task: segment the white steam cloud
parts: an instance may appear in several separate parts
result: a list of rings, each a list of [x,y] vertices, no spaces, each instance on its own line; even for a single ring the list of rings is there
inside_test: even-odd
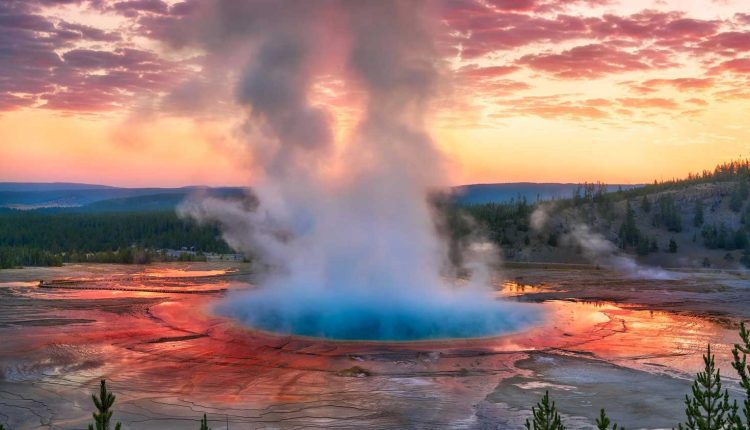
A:
[[[380,339],[393,340],[486,336],[523,327],[537,317],[527,306],[496,301],[487,286],[494,249],[480,243],[470,246],[465,259],[472,281],[458,287],[445,276],[449,249],[436,230],[435,214],[427,194],[445,185],[444,161],[425,128],[425,112],[439,87],[442,70],[431,27],[439,22],[427,2],[385,1],[323,2],[269,2],[241,2],[219,1],[203,6],[204,20],[191,23],[201,29],[181,40],[229,53],[227,45],[246,48],[249,53],[237,86],[237,101],[249,111],[245,130],[259,181],[252,186],[258,198],[257,204],[206,197],[191,199],[179,212],[202,221],[218,221],[230,246],[257,257],[271,269],[257,290],[230,296],[218,309],[255,327],[279,332],[347,339]],[[343,145],[334,144],[331,114],[309,100],[316,77],[333,69],[328,63],[339,65],[338,75],[365,97],[358,127]]]

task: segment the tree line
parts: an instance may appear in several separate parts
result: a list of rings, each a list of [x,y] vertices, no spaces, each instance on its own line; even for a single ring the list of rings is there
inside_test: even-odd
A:
[[[201,259],[202,253],[233,253],[222,237],[217,225],[200,225],[194,221],[180,218],[172,211],[159,212],[89,213],[56,213],[40,211],[24,211],[8,210],[0,212],[0,268],[23,266],[42,266],[59,265],[66,262],[146,263],[152,260],[162,259],[166,256],[156,250],[189,248],[197,252],[182,258]]]
[[[554,200],[554,209],[556,213],[570,212],[574,218],[593,226],[597,221],[606,226],[613,226],[617,236],[616,242],[621,249],[631,251],[642,256],[661,251],[675,253],[680,249],[674,236],[661,243],[641,229],[644,220],[652,226],[675,235],[684,232],[686,228],[694,227],[693,242],[700,242],[707,250],[722,249],[729,251],[743,251],[739,261],[750,268],[750,207],[747,203],[750,198],[750,160],[741,160],[721,164],[712,171],[689,175],[686,179],[664,181],[627,190],[608,191],[608,187],[601,183],[581,183],[573,192],[570,198]],[[496,244],[503,247],[508,257],[512,257],[516,249],[531,243],[544,244],[554,247],[558,246],[560,237],[566,233],[569,227],[561,220],[542,233],[529,231],[529,216],[540,203],[530,204],[522,196],[509,202],[467,205],[444,209],[451,238],[454,243],[479,231]],[[715,212],[727,199],[697,199],[692,208],[680,208],[672,192],[695,185],[710,182],[732,182],[728,196],[728,208],[739,217],[740,225],[733,228],[721,221],[707,222],[706,211]],[[624,216],[614,210],[614,203],[625,201]],[[728,251],[725,259],[735,259]],[[704,261],[704,265],[710,265],[709,261]]]

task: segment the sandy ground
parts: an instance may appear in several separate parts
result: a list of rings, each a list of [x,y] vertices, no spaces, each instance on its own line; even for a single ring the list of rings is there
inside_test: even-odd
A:
[[[75,265],[58,268],[0,271],[0,423],[11,429],[84,429],[91,420],[90,393],[97,389],[99,379],[104,378],[117,395],[115,418],[131,429],[165,429],[196,428],[203,412],[208,414],[212,428],[252,429],[269,428],[442,428],[491,429],[520,428],[532,405],[549,389],[570,428],[591,428],[600,407],[607,407],[610,415],[627,428],[672,428],[682,417],[682,400],[708,342],[714,346],[723,375],[733,375],[729,362],[737,324],[750,314],[750,281],[743,273],[711,271],[677,272],[673,281],[640,280],[584,266],[540,265],[514,265],[497,278],[498,297],[530,303],[543,309],[544,321],[523,331],[486,339],[395,343],[325,341],[259,333],[212,314],[211,306],[231,289],[252,288],[247,265],[219,263],[153,265],[149,266]],[[39,279],[86,282],[54,283],[45,289],[38,286]]]

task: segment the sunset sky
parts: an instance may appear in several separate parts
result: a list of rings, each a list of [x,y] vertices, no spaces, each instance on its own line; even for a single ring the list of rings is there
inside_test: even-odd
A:
[[[438,15],[432,34],[441,54],[444,73],[436,101],[430,107],[429,130],[448,158],[452,184],[489,182],[574,182],[599,180],[612,183],[637,183],[683,176],[737,157],[750,157],[750,3],[746,0],[517,0],[483,1],[460,0],[433,2]],[[237,104],[237,75],[248,66],[246,53],[231,39],[192,44],[194,34],[200,34],[207,1],[3,0],[0,4],[0,181],[68,181],[130,186],[241,185],[253,183],[253,169],[244,142],[251,138],[244,130],[247,108]],[[321,53],[310,100],[328,110],[338,140],[345,140],[358,118],[362,102],[359,90],[339,74],[336,54],[342,44],[335,28],[326,30],[330,49]],[[301,3],[288,2],[289,9]]]

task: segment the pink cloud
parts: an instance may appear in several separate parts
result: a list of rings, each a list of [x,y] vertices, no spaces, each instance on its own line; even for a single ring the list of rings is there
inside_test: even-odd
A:
[[[538,0],[490,0],[488,3],[498,10],[515,10],[513,11],[522,10],[527,11],[535,9],[537,6]]]
[[[504,76],[512,73],[520,69],[520,67],[513,65],[507,66],[492,66],[488,67],[468,66],[463,67],[457,70],[457,74],[464,78],[474,79],[476,78],[480,79]]]
[[[532,115],[548,119],[565,119],[580,120],[605,119],[611,115],[601,108],[606,106],[606,101],[600,99],[591,103],[591,100],[580,102],[576,102],[564,100],[556,96],[528,96],[507,101],[502,104],[508,108],[492,116],[499,117],[506,117]]]
[[[729,72],[729,73],[744,74],[750,74],[750,58],[736,58],[734,59],[725,61],[711,68],[710,71],[711,74],[717,74]]]
[[[700,106],[706,106],[709,104],[705,100],[697,98],[689,98],[691,99],[687,99],[686,102]]]
[[[700,45],[701,49],[709,51],[719,51],[727,55],[731,55],[734,52],[739,52],[750,51],[750,31],[744,32],[734,31],[717,34],[707,39],[702,43]]]
[[[115,3],[110,7],[126,16],[134,17],[143,12],[161,14],[166,14],[168,11],[168,5],[164,2],[160,0],[129,0],[125,1],[120,1]]]
[[[573,79],[596,78],[608,74],[651,69],[657,66],[665,66],[666,58],[661,57],[658,53],[652,51],[632,53],[624,51],[602,44],[591,44],[580,46],[555,54],[531,54],[523,56],[518,60],[518,64],[524,65],[534,70],[549,73],[559,78]]]
[[[734,18],[737,22],[742,23],[746,25],[750,25],[750,13],[739,13],[735,14]]]
[[[662,109],[676,109],[680,106],[671,99],[661,98],[622,98],[617,100],[626,108],[644,108],[649,109],[653,108]]]
[[[442,0],[443,32],[436,35],[442,51],[453,57],[460,44],[462,59],[468,60],[494,53],[505,61],[499,65],[468,66],[455,71],[456,88],[468,95],[504,97],[531,88],[534,83],[521,81],[518,71],[528,70],[562,79],[592,79],[620,73],[656,71],[677,66],[681,60],[704,69],[706,76],[699,72],[691,77],[671,79],[646,79],[625,83],[637,95],[652,96],[663,88],[674,88],[680,91],[700,91],[714,88],[716,74],[725,74],[722,85],[734,75],[750,75],[750,59],[743,57],[750,49],[750,13],[737,13],[727,20],[698,19],[680,11],[645,10],[634,14],[617,14],[615,8],[597,9],[611,2],[605,0]],[[132,35],[148,37],[175,47],[198,46],[210,54],[226,45],[223,34],[200,35],[205,20],[222,18],[205,16],[206,3],[201,0],[187,0],[171,4],[161,0],[123,0],[112,2],[73,0],[11,0],[0,3],[0,74],[0,111],[41,104],[48,108],[82,110],[118,109],[133,103],[136,97],[165,92],[186,80],[206,78],[188,67],[204,61],[194,59],[181,63],[171,61],[152,51],[134,46]],[[49,4],[69,3],[105,13],[119,13],[129,21],[120,34],[46,15]],[[612,107],[608,100],[590,98],[573,103],[560,101],[521,106],[539,114],[599,118],[606,116]],[[249,5],[237,2],[237,16],[227,21],[253,32],[272,22],[247,22]],[[674,108],[669,103],[647,102],[664,98],[627,98],[634,107]],[[99,102],[78,101],[88,93],[101,98]],[[196,38],[213,43],[209,47],[196,44]],[[577,15],[578,7],[590,7],[585,14]]]
[[[583,37],[587,31],[585,18],[563,15],[551,19],[518,13],[494,12],[485,9],[480,11],[462,11],[446,18],[451,29],[459,32],[460,36],[452,42],[462,45],[462,58],[475,58],[497,50],[507,50],[538,42],[556,42]]]
[[[714,85],[714,79],[710,78],[676,78],[674,79],[653,79],[647,80],[642,83],[643,86],[651,88],[656,87],[670,86],[682,91],[697,90],[702,90],[710,88]]]

